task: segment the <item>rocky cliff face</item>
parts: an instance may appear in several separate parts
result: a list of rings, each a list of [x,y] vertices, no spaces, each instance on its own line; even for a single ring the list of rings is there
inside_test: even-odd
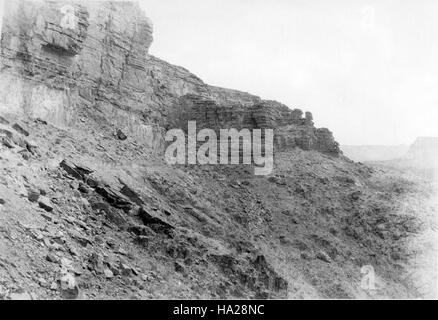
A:
[[[251,130],[256,129],[274,129],[274,147],[278,150],[283,150],[296,148],[300,148],[304,150],[316,150],[327,154],[338,155],[340,151],[338,143],[334,139],[332,133],[327,129],[323,128],[319,129],[315,128],[311,112],[306,112],[305,117],[300,109],[291,110],[286,106],[275,101],[257,100],[241,102],[236,99],[224,100],[214,100],[210,97],[206,97],[195,95],[184,95],[179,102],[179,108],[176,113],[171,117],[175,120],[172,125],[178,127],[185,128],[188,120],[195,120],[198,129],[207,128],[213,129],[217,132],[223,128],[235,128],[239,130],[246,128]]]
[[[419,296],[412,288],[404,266],[413,255],[405,246],[405,241],[423,227],[416,223],[417,211],[434,217],[431,207],[418,197],[417,183],[394,175],[382,178],[382,172],[338,156],[339,148],[328,129],[315,129],[312,114],[242,92],[210,86],[188,71],[151,56],[148,52],[152,39],[152,26],[136,4],[128,2],[12,1],[6,2],[0,57],[0,299],[69,299],[234,298],[362,298]],[[255,176],[248,166],[168,166],[161,157],[164,130],[186,125],[188,120],[196,120],[199,128],[274,128],[276,147],[274,171],[270,176]],[[372,293],[361,287],[361,267],[371,265],[375,268],[378,292]],[[398,215],[406,202],[406,214]]]
[[[108,130],[122,128],[137,139],[158,150],[163,150],[163,129],[172,127],[182,114],[194,114],[192,119],[201,122],[203,126],[247,128],[279,128],[276,140],[278,146],[300,147],[307,150],[313,149],[333,154],[339,154],[339,149],[329,130],[317,130],[309,116],[303,119],[301,110],[291,110],[278,102],[264,101],[256,96],[238,91],[209,86],[185,69],[167,63],[147,53],[152,41],[152,25],[135,2],[118,2],[8,1],[5,6],[1,45],[0,103],[7,112],[28,114],[62,126],[80,126],[80,121],[98,120],[96,125]],[[187,103],[187,97],[195,101]],[[196,110],[190,110],[194,104]]]
[[[101,118],[111,126],[126,128],[141,139],[145,138],[143,126],[160,122],[165,114],[165,106],[170,104],[174,96],[191,92],[203,92],[205,85],[198,78],[181,68],[175,67],[148,55],[148,50],[152,40],[152,25],[135,2],[92,2],[8,1],[5,5],[1,47],[2,69],[0,89],[2,93],[2,103],[7,106],[9,112],[20,112],[45,119],[59,125],[76,125],[80,113],[92,111],[104,114]],[[151,135],[159,135],[159,130],[155,130]]]

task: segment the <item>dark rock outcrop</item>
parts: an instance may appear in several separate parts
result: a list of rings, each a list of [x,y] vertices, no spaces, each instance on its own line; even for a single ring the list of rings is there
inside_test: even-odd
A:
[[[180,112],[175,115],[173,125],[187,130],[187,122],[195,119],[198,130],[205,128],[209,128],[219,132],[220,129],[233,128],[240,130],[246,128],[251,130],[256,129],[274,129],[274,143],[277,150],[283,150],[297,147],[306,150],[316,150],[327,154],[336,155],[340,154],[339,144],[334,140],[333,134],[326,128],[315,128],[312,114],[307,111],[304,118],[302,110],[298,109],[291,110],[286,106],[275,101],[257,100],[246,104],[236,102],[233,104],[219,104],[215,101],[207,97],[196,95],[185,95],[180,100]]]

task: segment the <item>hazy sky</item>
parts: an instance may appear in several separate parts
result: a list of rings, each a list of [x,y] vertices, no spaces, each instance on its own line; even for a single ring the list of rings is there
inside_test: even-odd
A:
[[[312,111],[317,126],[330,128],[339,142],[343,144],[409,144],[418,136],[438,136],[438,0],[373,0],[369,1],[351,0],[141,0],[142,7],[154,23],[154,40],[150,52],[158,57],[188,69],[210,84],[247,91],[267,99],[279,100],[291,107]]]
[[[172,63],[184,66],[210,84],[242,90],[258,95],[264,98],[277,100],[291,107],[312,111],[317,125],[330,128],[342,144],[396,144],[411,143],[417,136],[438,135],[438,1],[433,0],[405,1],[381,0],[365,1],[342,0],[165,0],[141,0],[142,5],[154,24],[154,41],[151,48],[151,53]]]

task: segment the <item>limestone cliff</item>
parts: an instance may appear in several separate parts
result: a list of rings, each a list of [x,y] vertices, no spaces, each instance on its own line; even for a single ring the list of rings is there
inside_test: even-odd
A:
[[[0,107],[11,113],[24,113],[32,117],[44,119],[58,126],[79,126],[81,121],[95,121],[97,126],[105,130],[123,129],[130,135],[158,150],[163,150],[163,131],[184,120],[198,120],[204,127],[275,128],[277,147],[299,147],[306,150],[316,150],[337,155],[340,151],[329,130],[315,129],[310,112],[304,119],[301,110],[291,110],[286,106],[274,101],[265,101],[256,96],[242,92],[210,86],[185,69],[165,62],[147,53],[152,42],[152,25],[136,2],[44,1],[14,1],[5,3],[1,44]],[[194,104],[196,110],[189,110]],[[181,113],[189,117],[181,118]]]

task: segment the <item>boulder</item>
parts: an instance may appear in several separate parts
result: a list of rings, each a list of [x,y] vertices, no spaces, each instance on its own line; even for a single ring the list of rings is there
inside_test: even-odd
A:
[[[31,202],[37,202],[40,196],[40,194],[39,190],[31,189],[29,189],[28,192],[28,200]]]
[[[118,130],[117,131],[116,135],[119,140],[123,140],[122,141],[127,139],[127,138],[126,134],[122,133],[124,132],[122,131],[120,129]]]
[[[111,186],[106,185],[104,186],[97,186],[95,189],[96,193],[97,193],[103,197],[110,205],[116,208],[121,209],[127,212],[128,211],[132,208],[132,204],[124,195],[117,191],[112,188]]]
[[[14,129],[14,130],[23,135],[27,137],[28,135],[29,137],[29,132],[20,125],[16,123],[11,127]]]
[[[145,225],[149,227],[156,232],[161,233],[168,234],[169,236],[170,232],[175,228],[173,226],[163,220],[164,219],[159,218],[152,214],[143,207],[140,207],[138,211],[138,215],[143,223]]]
[[[48,212],[54,211],[53,210],[54,208],[52,203],[51,202],[48,198],[44,196],[40,196],[38,200],[38,202],[39,206]]]
[[[60,288],[61,294],[64,299],[68,299],[70,300],[77,299],[79,295],[79,288],[77,284],[75,276],[72,273],[68,272],[61,276],[59,280],[60,284]]]
[[[64,159],[60,164],[60,167],[70,175],[75,178],[81,180],[85,181],[88,175],[92,173],[93,171],[89,168],[83,165],[79,165],[72,162],[68,160]]]

